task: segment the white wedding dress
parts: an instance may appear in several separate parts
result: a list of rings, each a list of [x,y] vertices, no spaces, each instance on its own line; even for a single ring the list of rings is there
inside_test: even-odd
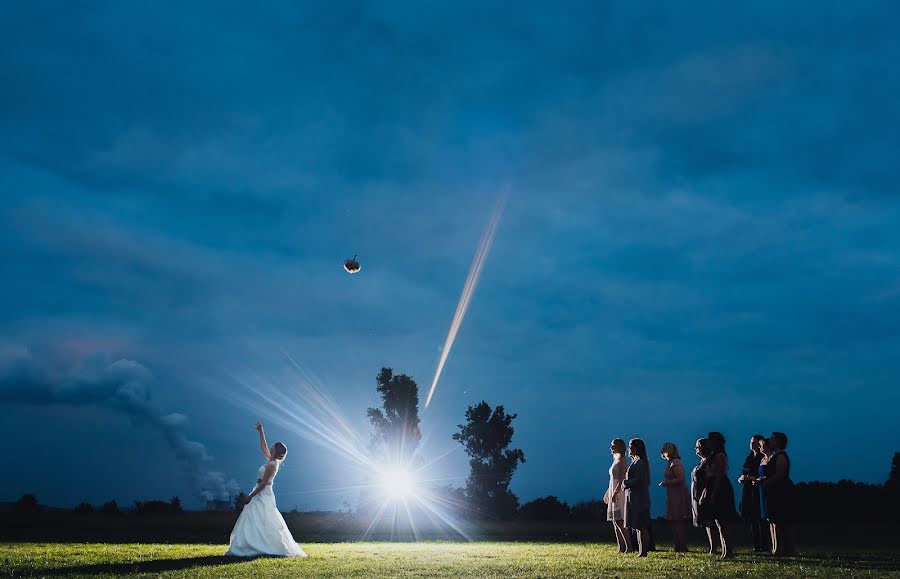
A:
[[[231,534],[229,547],[225,555],[244,557],[263,555],[269,555],[293,557],[306,557],[307,555],[294,540],[281,514],[277,508],[272,486],[272,481],[244,507]],[[258,480],[262,478],[268,462],[258,470]],[[277,474],[281,461],[271,461],[275,466],[275,474]]]

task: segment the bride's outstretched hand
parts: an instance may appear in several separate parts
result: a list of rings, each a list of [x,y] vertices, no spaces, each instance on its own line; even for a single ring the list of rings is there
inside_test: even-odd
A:
[[[263,432],[263,426],[260,421],[255,424],[255,429],[259,432]]]

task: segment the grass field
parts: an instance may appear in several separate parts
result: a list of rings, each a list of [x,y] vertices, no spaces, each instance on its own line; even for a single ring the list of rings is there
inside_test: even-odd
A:
[[[225,546],[210,545],[17,543],[0,544],[0,577],[205,577],[209,578],[316,577],[447,577],[635,577],[895,577],[900,576],[900,553],[887,551],[811,552],[785,561],[742,553],[736,560],[724,561],[714,559],[699,550],[686,554],[657,551],[645,559],[617,555],[610,544],[486,542],[358,543],[322,543],[303,545],[311,557],[304,559],[265,558],[242,560],[222,557]]]

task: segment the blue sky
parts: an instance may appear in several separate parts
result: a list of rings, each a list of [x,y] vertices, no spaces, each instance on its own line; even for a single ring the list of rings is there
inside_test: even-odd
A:
[[[204,469],[249,486],[259,462],[252,424],[271,418],[241,403],[249,392],[229,377],[246,370],[281,385],[300,408],[309,402],[284,381],[283,349],[313,374],[350,424],[365,437],[365,409],[376,402],[374,377],[383,364],[411,375],[427,390],[473,254],[500,189],[509,187],[509,200],[490,256],[435,398],[423,419],[427,457],[449,449],[466,407],[483,399],[517,413],[515,442],[527,455],[512,485],[523,500],[551,494],[573,501],[602,495],[611,437],[642,436],[654,450],[670,439],[686,450],[708,430],[724,431],[735,464],[754,432],[787,431],[796,479],[882,481],[900,436],[896,420],[900,335],[900,202],[898,198],[900,11],[894,2],[794,2],[775,5],[572,3],[263,3],[130,3],[7,3],[0,7],[0,433],[5,465],[0,500],[32,492],[50,504],[197,495],[183,461],[202,458]],[[334,508],[345,496],[307,491],[346,485],[357,475],[342,456],[284,426],[271,424],[271,437],[284,439],[292,451],[278,482],[283,507]],[[465,456],[457,450],[434,467],[435,477],[465,477]],[[339,265],[358,252],[364,271],[351,278]]]

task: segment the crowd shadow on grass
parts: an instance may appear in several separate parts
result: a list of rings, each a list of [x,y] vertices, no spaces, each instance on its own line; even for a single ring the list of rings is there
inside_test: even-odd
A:
[[[216,556],[206,556],[175,559],[162,559],[124,563],[103,563],[38,570],[40,576],[54,577],[65,576],[104,574],[123,575],[142,573],[160,573],[168,571],[178,571],[198,567],[232,565],[244,563],[259,559],[278,558],[271,556],[237,557],[220,555]]]

